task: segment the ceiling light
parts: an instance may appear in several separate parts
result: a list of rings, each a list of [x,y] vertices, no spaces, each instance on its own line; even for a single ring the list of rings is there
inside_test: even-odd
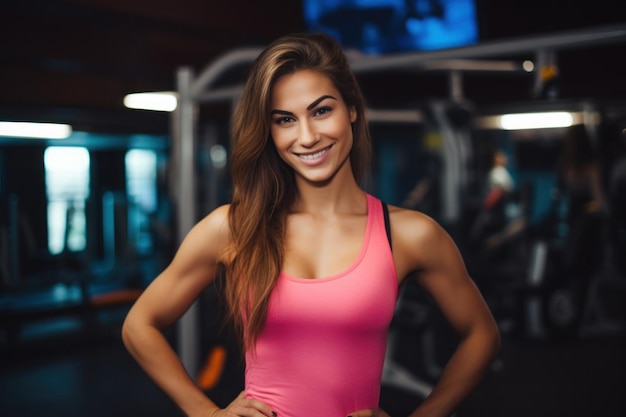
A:
[[[534,70],[534,64],[533,62],[529,60],[525,60],[522,65],[522,68],[527,72],[533,72]]]
[[[129,108],[136,109],[171,112],[176,109],[178,100],[176,92],[148,92],[146,93],[135,93],[129,94],[124,97],[124,105]]]
[[[55,139],[64,139],[68,137],[72,134],[72,129],[70,125],[64,124],[47,123],[25,122],[0,122],[0,136],[30,138]]]
[[[572,114],[569,112],[561,111],[557,112],[525,113],[511,114],[505,114],[500,116],[500,121],[499,123],[502,129],[509,130],[531,129],[552,128],[562,128],[571,126],[574,121]]]

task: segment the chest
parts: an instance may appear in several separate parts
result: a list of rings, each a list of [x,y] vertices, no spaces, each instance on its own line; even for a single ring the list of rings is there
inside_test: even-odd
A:
[[[304,215],[291,215],[287,222],[283,270],[286,274],[296,277],[313,279],[332,276],[342,272],[350,267],[358,257],[364,246],[368,222],[367,215],[358,215],[344,216],[334,219],[312,219]]]

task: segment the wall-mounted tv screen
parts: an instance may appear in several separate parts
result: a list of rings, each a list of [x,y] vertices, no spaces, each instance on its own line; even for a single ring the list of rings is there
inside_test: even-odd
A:
[[[328,33],[338,39],[346,49],[356,49],[367,54],[378,54],[411,51],[429,51],[470,45],[479,42],[479,27],[476,9],[476,0],[303,0],[303,12],[307,31]]]

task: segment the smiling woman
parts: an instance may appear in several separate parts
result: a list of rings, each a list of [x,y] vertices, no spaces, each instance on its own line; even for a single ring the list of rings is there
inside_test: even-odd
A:
[[[276,148],[280,156],[295,172],[297,181],[303,180],[313,182],[326,181],[340,172],[350,178],[354,177],[348,160],[353,141],[351,125],[356,119],[356,110],[348,107],[337,90],[329,79],[319,72],[304,70],[284,76],[277,80],[272,89],[271,107],[272,121],[271,134]]]
[[[150,284],[129,312],[122,331],[125,344],[144,369],[188,416],[209,417],[255,416],[308,417],[327,416],[390,417],[379,405],[387,336],[395,308],[399,286],[413,278],[432,296],[461,339],[436,388],[410,416],[449,416],[484,376],[499,349],[499,334],[491,313],[467,272],[454,242],[434,220],[419,212],[386,205],[362,188],[370,157],[370,140],[363,96],[340,45],[331,37],[319,34],[297,34],[277,39],[260,54],[252,67],[232,120],[232,162],[233,195],[231,203],[217,208],[194,226],[185,238],[170,265]],[[196,386],[164,337],[163,331],[178,320],[205,288],[216,281],[243,347],[245,358],[245,390],[222,409]]]

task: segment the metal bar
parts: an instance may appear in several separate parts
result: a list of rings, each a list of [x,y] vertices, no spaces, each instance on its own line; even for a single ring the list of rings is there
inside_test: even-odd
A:
[[[466,59],[448,59],[444,60],[437,60],[420,63],[412,68],[423,70],[433,70],[454,71],[473,72],[471,71],[482,72],[520,72],[527,73],[528,71],[523,68],[522,63],[511,60],[488,60]]]
[[[233,50],[223,55],[214,61],[200,73],[196,79],[192,83],[190,87],[190,96],[194,98],[199,96],[208,87],[225,71],[239,64],[245,64],[253,62],[263,49],[264,48],[243,48]]]
[[[382,56],[369,56],[359,55],[359,59],[354,59],[351,63],[354,72],[369,72],[383,70],[391,68],[395,69],[411,67],[424,62],[449,59],[459,59],[513,56],[545,49],[561,50],[579,48],[619,42],[626,42],[626,23],[583,30],[562,32],[501,41],[484,42],[479,44],[460,48],[454,48],[429,52],[401,53]]]
[[[382,56],[369,56],[358,53],[347,53],[354,73],[364,73],[392,69],[450,70],[492,72],[520,72],[524,71],[516,61],[483,60],[489,57],[510,57],[528,53],[535,53],[540,50],[560,50],[587,47],[613,43],[626,42],[626,23],[581,30],[561,32],[500,41],[485,42],[475,45],[428,52],[401,53]],[[234,99],[240,92],[241,86],[222,88],[207,92],[208,87],[225,71],[236,65],[251,63],[261,52],[262,48],[235,49],[219,58],[206,68],[194,82],[191,88],[191,96],[200,102],[213,102]]]
[[[463,81],[461,72],[457,70],[454,70],[449,72],[449,91],[450,97],[452,102],[457,103],[461,103],[463,100]]]
[[[369,109],[366,110],[368,122],[382,122],[405,123],[420,123],[424,121],[424,116],[422,112],[418,110],[385,110]]]
[[[220,102],[230,100],[235,100],[241,93],[243,86],[241,85],[237,85],[235,86],[218,88],[201,93],[194,97],[197,103],[203,103]]]
[[[176,182],[176,206],[178,239],[180,243],[196,222],[195,167],[195,159],[194,155],[195,143],[194,133],[195,129],[195,107],[191,93],[191,88],[193,84],[193,74],[190,68],[180,68],[177,74],[177,84],[179,95],[176,119],[179,125],[175,131],[174,144],[176,158],[175,164]],[[199,340],[198,336],[199,310],[197,299],[177,323],[178,331],[177,335],[179,355],[184,366],[190,374],[194,375],[199,366]]]

